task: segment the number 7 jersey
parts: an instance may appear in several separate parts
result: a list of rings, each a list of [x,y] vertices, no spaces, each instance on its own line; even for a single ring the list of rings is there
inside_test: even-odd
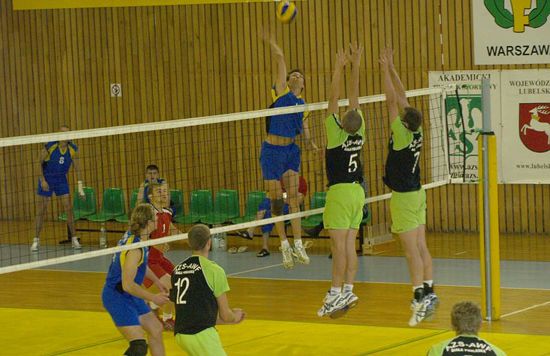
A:
[[[229,291],[228,281],[224,270],[214,262],[203,256],[193,255],[182,262],[175,267],[171,279],[172,288],[170,292],[170,299],[175,303],[176,317],[174,332],[176,334],[196,334],[208,328],[215,326],[218,314],[218,310],[217,297]]]
[[[337,114],[332,114],[326,118],[325,125],[327,136],[326,163],[326,168],[329,187],[330,186],[341,183],[359,183],[363,182],[363,170],[361,158],[361,151],[363,146],[365,133],[365,124],[362,111],[357,110],[361,117],[362,123],[360,129],[353,135],[346,132],[343,128],[340,122]]]
[[[391,190],[398,192],[407,192],[416,191],[421,188],[420,179],[420,171],[419,162],[423,139],[422,130],[421,128],[414,132],[405,127],[399,116],[391,124],[392,134],[389,143],[389,150],[386,162],[384,182]]]

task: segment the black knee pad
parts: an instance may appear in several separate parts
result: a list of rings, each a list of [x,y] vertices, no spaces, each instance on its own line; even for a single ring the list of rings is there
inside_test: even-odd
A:
[[[284,201],[284,199],[280,198],[278,199],[272,199],[271,202],[271,211],[273,215],[278,216],[283,215]]]
[[[147,355],[148,347],[146,341],[142,339],[138,339],[140,340],[134,340],[130,342],[130,347],[125,351],[124,356],[145,356]]]

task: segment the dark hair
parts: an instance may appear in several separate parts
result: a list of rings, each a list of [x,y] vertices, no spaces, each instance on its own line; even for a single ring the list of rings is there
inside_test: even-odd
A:
[[[408,125],[406,125],[409,130],[414,132],[418,130],[422,123],[422,119],[423,117],[422,113],[418,110],[412,107],[405,107],[404,109],[404,113],[402,119],[402,121],[406,123]]]
[[[457,334],[473,334],[477,335],[479,329],[480,329],[482,321],[481,312],[480,308],[474,303],[469,301],[461,302],[454,305],[451,312],[451,321],[453,328]]]
[[[129,225],[130,225],[130,230],[133,235],[139,235],[141,230],[146,227],[148,222],[154,219],[154,213],[151,204],[138,204],[132,212]]]
[[[154,170],[159,171],[159,170],[158,166],[154,164],[151,164],[147,166],[146,169],[147,170]]]
[[[305,76],[302,70],[295,68],[297,69],[293,69],[289,72],[288,73],[286,79],[288,81],[290,77],[291,74],[296,73],[300,73],[304,78]]]
[[[192,250],[196,251],[200,251],[206,246],[207,242],[211,237],[210,230],[207,225],[201,224],[197,224],[190,229],[188,233],[188,242]]]
[[[345,131],[349,134],[353,135],[354,134],[361,128],[362,122],[362,121],[360,113],[356,110],[352,109],[352,110],[347,111],[344,115],[342,119],[342,126]]]

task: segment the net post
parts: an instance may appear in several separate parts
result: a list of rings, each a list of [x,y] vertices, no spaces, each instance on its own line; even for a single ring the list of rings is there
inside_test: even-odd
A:
[[[482,81],[482,95],[483,125],[482,132],[478,139],[479,146],[483,152],[479,157],[479,199],[478,206],[480,227],[480,257],[482,300],[482,312],[486,320],[498,320],[500,316],[500,267],[499,244],[498,203],[497,169],[496,150],[496,138],[491,126],[490,95],[490,82],[485,77]]]

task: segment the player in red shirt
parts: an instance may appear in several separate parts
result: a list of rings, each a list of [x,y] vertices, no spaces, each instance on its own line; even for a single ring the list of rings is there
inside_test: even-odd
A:
[[[169,204],[169,190],[166,182],[154,182],[149,184],[149,199],[156,212],[157,218],[157,229],[150,234],[150,239],[154,239],[164,237],[171,235],[179,234],[180,232],[172,223],[172,211],[168,208]],[[160,280],[168,290],[171,286],[171,276],[174,266],[171,261],[166,258],[164,254],[169,248],[168,244],[151,246],[149,250],[148,262],[148,266]],[[167,303],[162,308],[162,315],[161,320],[166,331],[167,330],[172,331],[174,327],[174,307],[173,303]],[[152,281],[146,278],[143,285],[148,288],[152,285]],[[155,309],[154,304],[151,308]]]

